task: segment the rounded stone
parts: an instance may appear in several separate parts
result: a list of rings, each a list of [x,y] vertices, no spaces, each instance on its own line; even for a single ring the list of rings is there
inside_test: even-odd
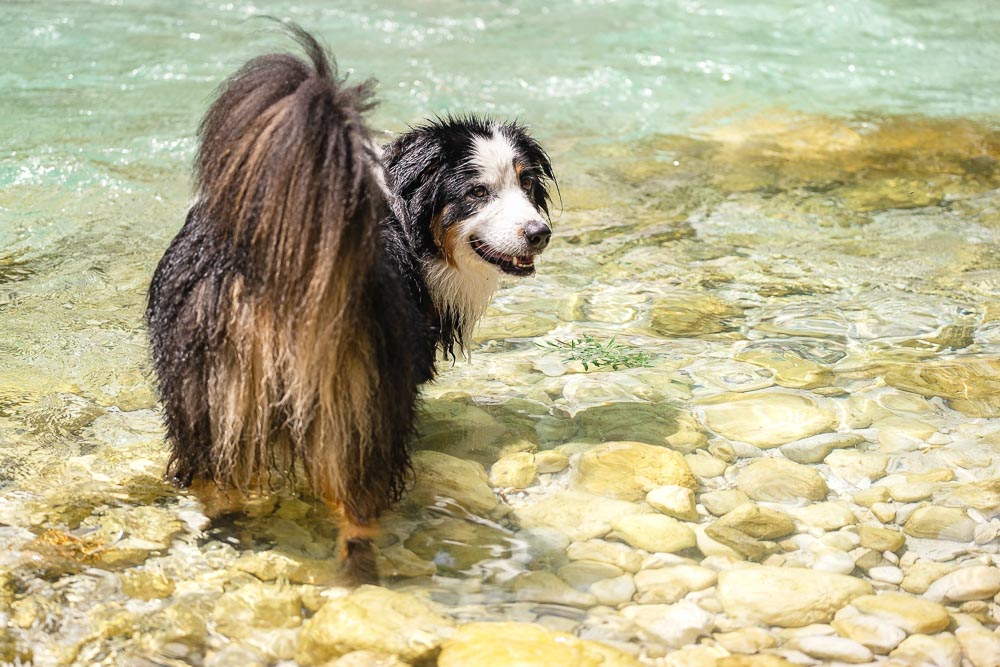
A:
[[[538,470],[534,460],[534,455],[528,452],[516,452],[502,457],[490,468],[489,480],[490,484],[495,487],[521,489],[530,486],[537,476]]]
[[[928,600],[956,602],[988,599],[1000,593],[1000,568],[988,566],[972,566],[960,568],[943,576],[930,585],[925,594]]]
[[[817,635],[802,637],[795,641],[795,646],[804,653],[812,657],[822,660],[831,660],[850,663],[863,663],[871,661],[874,657],[871,650],[858,642],[846,638],[831,636]]]
[[[409,501],[422,506],[433,506],[442,498],[451,498],[474,514],[488,514],[497,508],[499,501],[488,483],[486,472],[482,465],[443,453],[429,450],[422,450],[414,453],[413,462],[415,482],[407,497]]]
[[[959,628],[955,633],[964,654],[973,667],[994,667],[1000,664],[1000,634],[983,629],[975,628]]]
[[[569,559],[574,561],[585,560],[601,562],[616,566],[627,572],[637,572],[642,565],[643,557],[633,549],[626,545],[621,543],[595,539],[581,542],[573,542],[567,547],[566,554]]]
[[[859,527],[860,533],[861,546],[881,552],[889,551],[895,552],[902,548],[905,544],[905,536],[897,530],[868,525],[863,525]]]
[[[674,648],[692,644],[700,637],[709,634],[715,626],[715,617],[691,602],[683,601],[670,605],[661,604],[635,605],[626,607],[621,611],[622,615],[631,620],[651,639],[658,640]]]
[[[660,512],[682,520],[693,521],[698,519],[694,493],[690,488],[674,485],[668,485],[655,488],[649,491],[646,496],[646,503]]]
[[[929,506],[920,508],[911,513],[903,528],[905,533],[914,537],[930,539],[937,539],[961,542],[972,541],[974,537],[975,523],[963,509],[946,507]]]
[[[827,531],[834,531],[849,525],[857,524],[857,518],[847,504],[836,502],[820,502],[811,504],[805,507],[793,510],[794,516],[804,524]]]
[[[959,667],[961,662],[961,648],[955,637],[949,633],[940,633],[933,636],[915,634],[908,637],[895,649],[888,656],[898,664],[916,667]]]
[[[716,516],[721,516],[731,511],[740,505],[749,502],[749,497],[743,492],[737,489],[726,489],[722,490],[703,493],[699,496],[699,500],[704,506],[707,511]]]
[[[824,463],[828,465],[835,474],[854,485],[865,484],[879,479],[885,476],[889,460],[889,455],[846,449],[838,449],[833,451],[824,459]]]
[[[643,499],[650,490],[666,485],[676,485],[693,490],[698,488],[698,483],[683,455],[678,452],[663,447],[636,442],[608,442],[594,447],[583,453],[574,472],[572,483],[576,489],[624,500],[637,501]]]
[[[867,647],[874,652],[880,654],[886,654],[900,644],[907,635],[905,631],[897,626],[880,618],[862,614],[851,604],[838,611],[831,624],[839,635],[853,640]]]
[[[612,522],[612,535],[635,547],[652,552],[663,552],[672,553],[696,546],[696,537],[692,529],[673,518],[657,514],[638,514],[619,518]]]
[[[593,606],[597,602],[595,597],[591,594],[578,591],[554,574],[542,571],[525,572],[515,578],[513,584],[514,593],[517,600],[524,601],[564,605],[584,608]]]
[[[549,667],[553,665],[572,665],[578,667],[640,667],[634,658],[605,644],[578,638],[563,632],[553,632],[537,624],[506,622],[489,623],[483,622],[464,625],[443,645],[436,662],[438,667],[466,667],[473,665],[480,667]]]
[[[786,536],[794,532],[795,528],[794,522],[788,514],[780,510],[762,507],[752,503],[744,503],[723,516],[715,524],[716,528],[723,527],[735,529],[751,537],[759,539],[771,540]]]
[[[810,436],[833,430],[836,425],[836,415],[831,411],[822,408],[813,400],[804,396],[780,392],[760,393],[732,393],[712,398],[711,402],[703,405],[707,425],[718,434],[731,440],[746,442],[761,448],[775,447]]]
[[[544,450],[536,453],[534,459],[538,473],[557,473],[563,470],[568,466],[569,458],[565,453],[553,450]]]
[[[443,635],[451,632],[455,622],[440,613],[432,604],[412,594],[392,591],[378,586],[363,586],[346,596],[329,600],[303,625],[295,658],[298,663],[308,666],[319,665],[352,651],[365,650],[396,655],[405,662],[418,662],[426,659],[437,651]]]
[[[623,574],[619,576],[598,581],[590,586],[589,591],[597,600],[599,604],[615,607],[619,605],[630,601],[636,593],[636,586],[632,576],[628,574]]]
[[[812,468],[786,460],[774,458],[763,458],[754,461],[740,471],[736,481],[738,488],[754,500],[769,502],[794,502],[802,500],[821,500],[825,498],[829,490],[826,483],[817,471]]]
[[[902,629],[908,634],[931,634],[945,629],[950,621],[947,611],[943,606],[925,599],[899,593],[885,593],[880,595],[863,596],[853,600],[852,605],[861,613],[881,619]]]
[[[720,573],[717,594],[727,614],[737,620],[791,628],[801,627],[814,623],[828,623],[836,612],[857,597],[872,594],[871,585],[858,578],[806,569],[759,566],[733,569]]]
[[[546,496],[530,504],[515,508],[515,516],[522,528],[549,528],[558,530],[577,542],[605,536],[611,529],[611,522],[622,517],[650,510],[634,503],[573,491],[560,491]]]

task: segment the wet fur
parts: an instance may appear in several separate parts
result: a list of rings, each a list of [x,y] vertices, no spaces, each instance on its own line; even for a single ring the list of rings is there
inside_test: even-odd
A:
[[[348,85],[311,35],[294,26],[288,29],[305,51],[309,62],[288,54],[271,54],[251,60],[225,84],[200,127],[196,170],[197,200],[156,270],[150,287],[147,317],[171,452],[168,474],[183,486],[206,482],[243,491],[264,488],[300,467],[313,491],[338,513],[342,526],[342,553],[363,578],[372,567],[371,530],[380,513],[403,495],[418,386],[433,377],[436,347],[452,355],[466,340],[474,319],[440,293],[434,267],[452,260],[458,228],[469,207],[463,196],[469,176],[468,143],[486,132],[505,132],[518,142],[525,166],[538,172],[537,190],[531,193],[536,209],[547,213],[546,180],[553,177],[546,155],[518,125],[498,125],[473,117],[434,121],[403,134],[382,151],[373,142],[362,115],[371,108],[372,82]]]

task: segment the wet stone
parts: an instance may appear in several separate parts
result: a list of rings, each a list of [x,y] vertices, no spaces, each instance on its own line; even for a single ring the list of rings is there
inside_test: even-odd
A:
[[[573,485],[576,489],[620,499],[635,501],[642,500],[651,489],[667,485],[675,485],[694,490],[698,483],[682,454],[666,448],[637,442],[609,442],[597,446],[583,453],[574,472]]]
[[[885,476],[890,456],[884,454],[841,449],[832,452],[823,460],[835,474],[852,484],[856,484],[877,480]]]
[[[586,591],[596,582],[621,576],[625,572],[620,568],[614,565],[598,561],[576,560],[558,569],[558,576],[571,586],[580,591]]]
[[[879,595],[864,596],[854,599],[851,603],[860,613],[883,620],[903,630],[908,634],[932,634],[945,629],[949,624],[950,618],[946,609],[941,605],[922,598],[895,593],[886,593]]]
[[[907,568],[903,580],[900,585],[904,591],[915,594],[924,594],[934,582],[953,570],[954,566],[948,564],[929,561],[915,563]]]
[[[535,459],[536,468],[538,473],[558,473],[565,469],[569,463],[569,458],[564,453],[552,450],[548,450],[535,453]]]
[[[727,614],[744,622],[759,623],[791,628],[803,627],[812,623],[826,623],[833,619],[835,613],[855,598],[872,593],[871,585],[854,577],[805,569],[758,566],[728,570],[720,573],[717,594]]]
[[[525,623],[500,622],[496,623],[471,623],[463,626],[443,644],[437,663],[438,667],[466,667],[473,665],[480,667],[549,667],[553,665],[573,665],[577,667],[639,667],[639,663],[632,657],[605,644],[578,638],[566,633],[550,631],[538,625]]]
[[[302,600],[299,592],[287,586],[262,583],[251,583],[224,594],[216,602],[213,614],[216,629],[227,636],[239,638],[245,638],[262,629],[289,628],[299,625],[302,621],[301,614]]]
[[[534,460],[534,455],[528,452],[518,452],[501,457],[490,469],[489,481],[492,486],[503,488],[523,489],[531,485],[537,475],[538,470]]]
[[[556,575],[548,572],[540,571],[522,573],[514,579],[513,588],[517,600],[524,601],[554,604],[585,608],[590,607],[596,604],[596,599],[593,595],[576,590]]]
[[[904,546],[905,542],[905,536],[897,530],[868,525],[861,525],[860,530],[861,546],[882,552],[887,551],[896,552]]]
[[[743,492],[736,489],[725,489],[723,490],[708,492],[701,494],[698,499],[710,513],[716,516],[721,516],[731,511],[742,504],[750,502],[749,497]]]
[[[897,648],[890,652],[889,657],[897,664],[918,667],[959,667],[961,660],[961,648],[955,637],[949,633],[940,633],[933,636],[918,634],[912,635],[903,640]]]
[[[649,639],[660,641],[675,648],[694,643],[700,637],[710,634],[715,625],[715,617],[691,602],[682,601],[671,605],[652,604],[648,605],[635,605],[626,607],[622,610],[622,614],[633,621]]]
[[[897,646],[908,635],[905,631],[896,625],[877,617],[863,614],[852,605],[848,605],[836,613],[832,625],[839,635],[853,640],[865,646],[877,654],[886,654]]]
[[[795,518],[807,525],[827,531],[833,531],[857,523],[857,518],[848,505],[837,502],[821,502],[811,504],[801,508],[791,510]]]
[[[844,449],[853,447],[863,442],[863,438],[857,434],[825,433],[782,445],[780,451],[787,458],[797,463],[804,464],[813,464],[821,462],[835,449]]]
[[[559,491],[528,504],[515,508],[515,517],[522,528],[551,528],[562,532],[573,540],[582,541],[605,536],[611,531],[611,522],[622,517],[648,511],[637,504],[585,493],[570,491]]]
[[[488,524],[449,517],[445,517],[424,523],[405,540],[405,547],[422,560],[433,563],[441,570],[455,572],[466,570],[485,560],[508,558],[510,554],[510,536]]]
[[[788,514],[780,510],[767,508],[751,503],[744,503],[726,514],[717,521],[714,526],[734,529],[754,538],[768,540],[776,539],[791,534],[795,529],[794,523]]]
[[[812,389],[829,385],[835,376],[830,369],[814,362],[805,359],[791,351],[749,350],[736,355],[736,359],[767,368],[772,371],[776,384],[789,388]]]
[[[602,540],[589,540],[581,542],[573,542],[567,548],[567,555],[570,560],[588,560],[610,564],[629,572],[635,572],[639,570],[642,564],[642,556],[633,549],[621,543]]]
[[[822,408],[813,400],[805,396],[779,392],[757,392],[746,394],[724,394],[702,404],[707,425],[715,432],[729,439],[750,443],[761,448],[772,448],[831,430],[836,426],[836,417],[833,412]]]
[[[635,547],[652,552],[663,552],[672,553],[696,546],[696,537],[691,528],[673,518],[657,514],[637,514],[619,518],[612,521],[613,536],[618,538]]]
[[[745,654],[755,654],[765,649],[771,648],[777,645],[777,640],[767,630],[757,627],[748,627],[729,632],[714,633],[713,638],[730,653]]]
[[[485,469],[480,464],[435,451],[416,451],[412,458],[415,482],[407,497],[407,501],[420,506],[433,506],[442,501],[453,500],[474,514],[487,515],[497,509],[499,502],[489,484]]]
[[[904,526],[904,532],[913,537],[964,542],[971,541],[974,536],[975,522],[970,518],[964,509],[929,506],[917,509],[909,517]]]
[[[988,566],[972,566],[960,568],[943,576],[930,585],[925,594],[926,599],[938,601],[958,602],[963,601],[988,599],[1000,593],[1000,568]]]
[[[872,651],[863,645],[850,639],[833,636],[807,636],[794,641],[793,646],[807,655],[820,660],[830,660],[848,663],[866,663],[873,659]]]
[[[444,635],[451,633],[455,623],[442,614],[430,603],[412,594],[391,591],[378,586],[363,586],[346,596],[330,600],[303,624],[295,657],[300,664],[309,666],[318,665],[353,651],[364,650],[395,655],[405,662],[414,662],[426,659],[436,653]]]
[[[802,500],[823,500],[829,491],[824,480],[816,470],[793,462],[774,458],[762,458],[754,461],[740,471],[737,477],[737,487],[752,499],[767,502],[796,502]]]
[[[667,485],[650,490],[646,496],[646,502],[656,510],[672,517],[687,521],[696,521],[698,517],[694,492],[689,488],[676,485]]]

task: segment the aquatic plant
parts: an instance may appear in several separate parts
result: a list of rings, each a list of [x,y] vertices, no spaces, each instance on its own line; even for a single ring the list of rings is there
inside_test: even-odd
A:
[[[580,337],[569,340],[558,339],[535,344],[548,352],[562,352],[565,361],[580,361],[585,371],[589,371],[592,365],[595,369],[609,368],[613,369],[647,367],[651,366],[650,358],[647,352],[616,342],[616,336],[605,342],[600,342],[591,335],[585,334]]]

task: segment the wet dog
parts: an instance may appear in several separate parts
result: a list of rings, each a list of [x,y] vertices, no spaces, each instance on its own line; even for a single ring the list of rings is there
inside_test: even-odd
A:
[[[436,357],[462,352],[503,275],[528,276],[534,272],[534,259],[549,243],[548,207],[554,178],[548,156],[522,125],[469,116],[437,119],[410,129],[383,147],[375,143],[363,117],[372,104],[372,83],[348,84],[314,38],[294,25],[288,29],[308,58],[275,53],[252,59],[225,83],[200,126],[196,173],[197,196],[184,225],[157,266],[149,291],[147,318],[171,451],[168,473],[179,485],[239,493],[264,488],[298,470],[339,521],[339,549],[347,578],[356,582],[376,580],[373,540],[377,518],[405,492],[418,386],[434,377]]]

